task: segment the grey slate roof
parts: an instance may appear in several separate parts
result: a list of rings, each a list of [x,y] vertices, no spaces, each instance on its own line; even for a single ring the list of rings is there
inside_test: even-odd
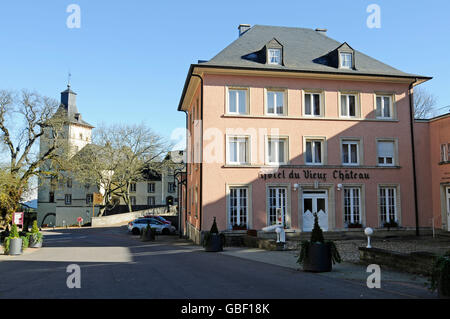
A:
[[[382,75],[406,77],[415,77],[424,78],[423,76],[405,73],[368,56],[356,50],[355,53],[356,70],[340,69],[334,66],[324,64],[323,59],[326,55],[340,47],[343,44],[311,29],[271,26],[255,25],[223,50],[208,62],[201,63],[200,65],[265,69],[305,71],[347,74],[353,74]],[[243,58],[248,55],[259,51],[274,38],[283,46],[283,65],[271,65]]]

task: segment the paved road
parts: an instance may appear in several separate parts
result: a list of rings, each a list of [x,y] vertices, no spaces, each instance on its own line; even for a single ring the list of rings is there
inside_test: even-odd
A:
[[[192,299],[203,298],[250,299],[281,298],[286,299],[309,298],[427,298],[434,297],[425,289],[396,284],[383,285],[382,289],[368,289],[363,281],[347,280],[303,272],[292,269],[220,253],[206,253],[201,248],[172,236],[159,236],[156,242],[140,242],[137,236],[129,235],[124,226],[115,228],[54,230],[45,236],[45,248],[35,251],[28,250],[20,257],[0,256],[0,298],[187,298]],[[81,270],[81,289],[69,289],[66,284],[69,275],[66,271],[69,264],[78,264]]]

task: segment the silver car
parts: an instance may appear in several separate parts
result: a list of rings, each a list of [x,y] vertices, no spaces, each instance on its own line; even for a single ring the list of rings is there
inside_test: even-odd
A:
[[[155,229],[157,233],[165,235],[167,235],[175,233],[176,229],[175,227],[169,224],[165,224],[156,219],[152,218],[139,218],[132,221],[128,224],[128,228],[129,232],[132,232],[132,234],[136,235],[140,234],[142,229],[146,227],[150,223],[150,227]]]

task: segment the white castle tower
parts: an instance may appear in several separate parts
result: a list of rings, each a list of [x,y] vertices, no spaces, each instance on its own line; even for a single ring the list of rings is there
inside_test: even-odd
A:
[[[69,210],[73,213],[75,206],[79,211],[73,215],[81,215],[86,220],[85,207],[89,208],[88,200],[86,198],[86,194],[90,194],[95,191],[70,181],[63,184],[52,182],[51,178],[40,179],[38,190],[38,212],[37,217],[38,221],[38,225],[44,224],[60,226],[64,224],[68,225],[76,223],[73,219],[77,217],[70,216]],[[71,157],[92,142],[91,139],[93,126],[82,120],[81,113],[77,110],[76,99],[77,94],[71,90],[70,85],[68,85],[66,90],[61,93],[61,103],[58,112],[63,112],[67,118],[67,125],[65,125],[63,135],[67,140],[68,151]],[[50,136],[48,131],[40,140],[40,153],[45,152],[48,148]],[[79,209],[82,205],[82,210]]]

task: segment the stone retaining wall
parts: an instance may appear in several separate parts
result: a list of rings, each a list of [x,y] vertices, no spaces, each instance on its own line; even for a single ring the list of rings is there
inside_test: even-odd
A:
[[[423,252],[403,253],[385,250],[384,249],[360,247],[359,250],[361,261],[367,264],[377,264],[381,266],[386,266],[391,268],[416,274],[419,274],[428,276],[431,272],[432,266],[436,258],[435,254],[428,252]]]

